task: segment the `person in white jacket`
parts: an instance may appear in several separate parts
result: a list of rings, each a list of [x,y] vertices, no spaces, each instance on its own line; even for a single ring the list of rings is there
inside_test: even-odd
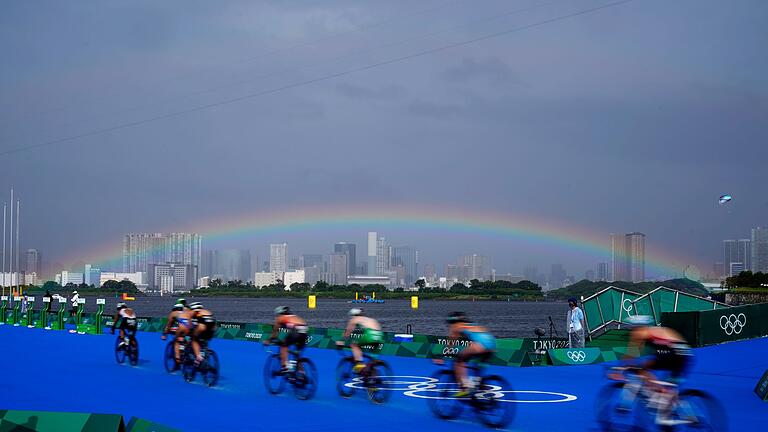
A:
[[[70,300],[71,304],[71,315],[75,315],[77,310],[79,298],[79,295],[77,291],[75,291],[77,290],[73,291],[72,296]]]

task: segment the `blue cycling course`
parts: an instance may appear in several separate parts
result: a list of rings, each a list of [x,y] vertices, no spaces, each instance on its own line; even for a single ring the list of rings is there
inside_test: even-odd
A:
[[[259,343],[214,339],[211,344],[221,361],[221,380],[215,388],[204,387],[199,378],[192,384],[184,382],[179,373],[166,374],[161,360],[165,344],[157,333],[138,333],[141,360],[138,366],[118,365],[114,359],[114,337],[76,334],[0,325],[0,409],[109,413],[123,414],[126,419],[135,416],[186,431],[253,431],[281,429],[288,431],[330,431],[385,430],[389,432],[421,430],[460,431],[485,429],[468,409],[458,421],[444,421],[433,417],[424,399],[403,395],[404,391],[396,391],[385,405],[374,405],[360,392],[350,400],[338,397],[335,387],[335,367],[341,356],[332,350],[308,349],[304,353],[314,361],[320,374],[319,390],[314,400],[302,401],[294,398],[290,389],[280,396],[269,395],[264,388],[262,373],[267,354]],[[503,375],[517,391],[553,392],[576,396],[575,400],[556,403],[515,403],[516,415],[509,431],[563,431],[596,430],[593,408],[597,393],[607,382],[603,365],[553,367],[490,367],[488,372]],[[750,430],[768,423],[768,402],[761,402],[753,392],[758,379],[768,367],[768,338],[695,349],[696,360],[685,386],[702,389],[716,396],[725,407],[731,431]],[[397,376],[411,376],[401,381],[422,382],[439,368],[431,360],[383,356]],[[534,400],[566,399],[552,394],[520,393],[512,398]]]

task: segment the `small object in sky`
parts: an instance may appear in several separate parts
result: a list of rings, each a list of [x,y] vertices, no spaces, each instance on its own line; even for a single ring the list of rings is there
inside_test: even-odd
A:
[[[732,196],[728,195],[721,195],[719,198],[719,204],[723,205],[731,201],[732,200]]]

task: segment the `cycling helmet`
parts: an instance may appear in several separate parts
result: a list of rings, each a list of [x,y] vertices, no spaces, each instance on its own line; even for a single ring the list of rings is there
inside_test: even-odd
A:
[[[117,310],[120,310],[127,307],[127,305],[125,303],[121,302],[119,304],[118,302],[116,306]]]
[[[279,306],[274,309],[275,316],[276,315],[286,315],[290,314],[290,310],[288,306]]]
[[[625,323],[634,326],[652,326],[656,324],[655,320],[652,316],[648,315],[636,315],[628,317],[624,321]]]
[[[199,310],[204,308],[201,302],[194,302],[190,304],[189,307],[192,310]]]
[[[181,306],[186,306],[187,304],[186,299],[184,298],[179,298],[176,303],[179,304],[183,305]]]
[[[352,308],[348,313],[350,317],[359,316],[363,315],[363,310],[360,308]]]
[[[181,303],[177,303],[173,305],[172,310],[175,311],[181,311],[184,309],[184,305]]]
[[[452,312],[449,316],[447,320],[447,323],[452,324],[462,322],[468,322],[468,320],[464,312]]]

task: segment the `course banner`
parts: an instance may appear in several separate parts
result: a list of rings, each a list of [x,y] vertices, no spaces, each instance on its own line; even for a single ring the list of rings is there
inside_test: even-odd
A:
[[[768,316],[768,302],[763,304],[749,305],[707,311],[666,313],[662,313],[662,325],[676,329],[694,346],[704,346],[745,339],[755,338],[768,335],[768,321],[763,317]]]
[[[31,411],[0,410],[0,430],[4,431],[25,432],[122,432],[126,431],[122,416],[113,414],[98,414],[55,412]]]
[[[567,365],[583,365],[597,363],[602,361],[601,350],[598,348],[578,348],[576,349],[551,349],[547,351],[551,364],[556,366]]]
[[[766,370],[757,384],[754,390],[757,395],[761,400],[768,401],[768,370]]]

